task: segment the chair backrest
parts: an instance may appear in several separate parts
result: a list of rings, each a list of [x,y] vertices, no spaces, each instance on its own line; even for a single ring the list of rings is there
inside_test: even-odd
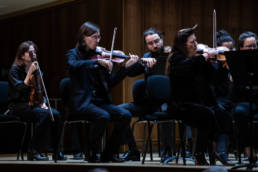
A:
[[[170,81],[168,77],[163,75],[153,75],[151,76],[147,76],[149,77],[145,80],[142,79],[140,80],[135,81],[134,85],[133,86],[133,94],[134,102],[137,103],[151,104],[152,105],[154,104],[158,106],[168,101],[170,94]]]
[[[153,76],[149,76],[146,81],[146,92],[150,98],[154,101],[156,101],[160,103],[164,103],[168,101],[170,96],[170,81],[168,77],[164,75],[151,75]]]
[[[8,101],[8,82],[6,81],[0,81],[0,113],[2,113],[7,109]]]
[[[133,85],[132,93],[134,102],[136,103],[140,103],[144,101],[145,101],[146,96],[145,89],[145,83],[144,79],[139,79],[141,80],[136,80]]]
[[[71,85],[71,81],[69,77],[65,77],[67,78],[63,78],[60,82],[59,85],[60,95],[62,99],[65,104],[69,104],[70,94]]]
[[[6,105],[8,102],[8,82],[6,81],[0,81],[0,105]]]

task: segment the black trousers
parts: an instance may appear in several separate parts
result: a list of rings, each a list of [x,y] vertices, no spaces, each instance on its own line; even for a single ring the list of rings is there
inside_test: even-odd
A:
[[[128,110],[131,112],[132,116],[139,117],[142,115],[146,114],[150,114],[160,110],[160,107],[152,106],[143,103],[141,104],[129,103],[125,103],[118,106]],[[169,151],[171,150],[173,141],[173,128],[172,124],[163,123],[165,124],[160,124],[160,134],[161,146],[162,152]],[[128,124],[128,128],[126,132],[126,133],[123,138],[124,138],[123,142],[128,145],[130,151],[138,151],[131,127]]]
[[[34,107],[27,106],[23,106],[11,111],[12,114],[20,117],[22,121],[33,122],[34,126],[34,131],[32,139],[31,147],[37,151],[40,152],[45,152],[49,150],[49,148],[54,148],[52,149],[57,150],[59,145],[59,141],[62,133],[62,129],[63,123],[61,120],[60,114],[56,109],[52,108],[52,110],[54,118],[54,122],[51,121],[50,113],[49,109],[44,109],[38,106]]]
[[[84,119],[86,119],[92,121],[92,124],[90,125],[89,138],[89,146],[91,151],[96,152],[98,148],[96,142],[97,144],[100,140],[109,122],[114,122],[114,127],[110,138],[109,138],[105,149],[104,152],[110,155],[117,153],[117,152],[122,141],[121,140],[130,122],[131,117],[131,113],[127,110],[125,109],[112,104],[106,104],[90,103],[88,106],[81,110],[78,114]]]
[[[219,133],[228,133],[232,132],[232,120],[231,115],[222,109],[216,106],[215,107],[211,107],[199,104],[191,103],[182,103],[175,106],[174,104],[169,106],[168,111],[172,117],[172,118],[176,119],[181,120],[188,125],[192,127],[197,128],[198,133],[197,135],[196,152],[204,152],[207,150],[209,141],[214,141]]]
[[[258,110],[257,105],[253,104],[252,107],[253,113],[255,114],[250,114],[250,104],[247,102],[241,102],[234,108],[233,115],[235,119],[236,125],[238,129],[239,135],[239,141],[241,148],[251,146],[252,141],[253,143],[254,148],[258,149],[258,128],[257,124],[254,125],[250,123],[250,115],[252,115],[253,120],[257,121],[258,119]],[[253,130],[251,133],[251,125],[253,125]],[[252,136],[251,134],[252,132]]]

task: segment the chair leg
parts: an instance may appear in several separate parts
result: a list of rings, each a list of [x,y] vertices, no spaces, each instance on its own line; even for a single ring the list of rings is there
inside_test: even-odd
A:
[[[239,126],[237,124],[237,130],[238,140],[237,138],[238,142],[237,140],[238,147],[237,145],[238,153],[238,163],[241,164],[242,163],[241,160],[241,149],[240,136]]]
[[[182,154],[181,152],[183,159],[183,164],[186,165],[186,161],[185,156],[186,158],[186,154],[185,145],[186,147],[185,142],[184,132],[185,134],[185,128],[184,123],[183,125],[180,121],[179,124],[179,130],[180,134],[181,146]]]
[[[161,148],[160,139],[160,128],[159,124],[157,124],[157,128],[158,132],[157,130],[158,140],[158,149],[159,157],[161,157],[161,150],[160,146]]]
[[[147,152],[149,145],[150,143],[151,145],[151,136],[153,125],[154,124],[150,124],[149,120],[147,125],[148,127],[148,135],[144,150],[143,155],[142,165],[143,164],[144,164],[146,157]],[[152,153],[150,153],[151,155],[151,161],[153,158],[152,157]]]
[[[147,141],[145,141],[146,135],[146,125],[147,127],[146,123],[144,123],[144,127],[143,134],[144,139],[142,147],[143,152],[142,150],[142,156],[144,156],[145,149],[146,147]]]
[[[148,121],[148,131],[149,135],[148,133],[148,138],[150,150],[150,158],[152,162],[153,160],[152,146],[152,144],[151,136],[152,132],[153,124],[150,124]]]
[[[26,122],[22,122],[22,123],[24,126],[24,130],[22,138],[20,147],[17,154],[17,160],[19,160],[19,156],[21,155],[21,159],[24,160],[23,148],[26,135],[27,131],[27,123]]]
[[[61,127],[60,125],[60,132],[59,130],[58,132],[58,137],[56,141],[57,141],[56,145],[54,145],[53,153],[54,155],[53,157],[55,158],[53,159],[55,163],[57,162],[58,158],[58,154],[60,150],[59,149],[60,145],[61,147],[61,142],[63,138],[64,134],[64,130],[67,123],[66,121],[64,122],[63,123]],[[58,126],[58,131],[59,129],[59,128]]]
[[[32,122],[28,122],[29,124],[29,128],[30,126],[29,131],[29,135],[30,133],[29,139],[27,153],[27,158],[29,161],[28,157],[28,153],[33,151],[32,148],[33,150],[32,143],[34,141],[32,141],[34,133],[34,123]]]
[[[89,155],[89,151],[90,151],[88,146],[88,142],[89,140],[87,138],[86,136],[86,138],[86,142],[84,137],[83,139],[82,137],[82,148],[84,156],[84,160],[86,161],[89,159],[87,159]],[[90,128],[85,121],[84,123],[83,121],[82,126],[84,127],[82,127],[85,132],[86,130],[86,135],[87,136],[89,135],[87,133],[89,128]]]
[[[185,127],[183,123],[179,122],[179,128],[180,142],[181,142],[180,144],[181,150],[181,154],[183,158],[183,164],[186,165],[186,161],[185,158],[186,154],[185,149],[185,139],[184,134],[185,136],[184,132],[185,134]],[[176,163],[178,163],[180,148],[179,149],[176,159]]]
[[[142,164],[144,164],[146,156],[146,154],[148,146],[148,140],[145,140],[146,136],[146,123],[144,123],[144,139],[143,144],[142,148],[143,146],[142,151],[143,149],[142,153],[143,159],[142,160]]]
[[[136,123],[140,121],[139,119],[135,121],[132,125],[132,133],[134,133],[134,130]]]

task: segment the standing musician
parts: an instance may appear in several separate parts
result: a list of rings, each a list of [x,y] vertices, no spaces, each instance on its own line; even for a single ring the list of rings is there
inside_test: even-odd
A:
[[[251,138],[250,131],[250,125],[252,125],[251,123],[249,126],[249,118],[250,106],[249,101],[248,103],[246,99],[247,98],[243,99],[242,95],[237,95],[236,100],[238,103],[237,105],[234,109],[233,115],[235,119],[238,126],[239,132],[239,137],[241,147],[244,147],[245,152],[249,159],[250,163],[256,162],[257,160],[256,153],[253,153],[253,157],[249,156],[252,154],[250,153],[251,139],[253,139],[254,139],[254,148],[258,150],[257,141],[257,136],[252,138]],[[248,31],[243,33],[239,35],[238,42],[239,50],[254,50],[258,48],[257,43],[258,38],[256,34],[252,32]],[[258,113],[258,108],[257,101],[255,101],[255,102],[252,106],[254,114]],[[257,121],[257,119],[256,115],[253,116]],[[254,132],[252,133],[257,133],[255,132]]]
[[[144,75],[165,75],[165,69],[167,58],[172,48],[168,46],[164,47],[163,44],[163,34],[158,30],[154,28],[150,28],[145,30],[143,34],[144,43],[149,51],[144,54],[143,59],[149,59],[154,58],[149,67],[147,73]],[[172,156],[171,149],[172,140],[171,142],[172,134],[172,125],[165,123],[160,125],[161,132],[162,152],[162,162],[167,158]],[[126,160],[130,160],[139,161],[140,159],[140,154],[137,148],[131,128],[129,128],[125,139],[129,147],[129,151],[125,153],[122,157]],[[145,113],[151,109],[148,101],[142,99],[145,95],[141,97],[142,100],[137,101],[133,103],[126,103],[119,106],[125,108],[126,108],[134,115]],[[145,93],[145,89],[141,92]],[[138,70],[142,73],[144,71]],[[139,67],[143,67],[139,65]],[[152,109],[155,110],[157,109]]]
[[[193,127],[196,127],[198,131],[195,154],[195,163],[198,165],[207,165],[204,152],[207,150],[209,141],[213,141],[216,132],[223,127],[228,126],[217,122],[228,122],[219,120],[216,119],[224,115],[223,110],[218,107],[214,96],[210,87],[210,81],[213,74],[216,70],[211,64],[210,59],[217,55],[217,51],[212,48],[203,54],[201,55],[197,55],[197,43],[195,33],[195,27],[180,30],[175,35],[172,53],[168,60],[167,70],[166,74],[169,76],[171,83],[171,91],[170,102],[168,105],[168,113],[174,118],[180,120]]]
[[[113,62],[108,59],[99,58],[95,59],[97,53],[96,49],[100,41],[100,28],[91,22],[86,22],[80,27],[79,31],[77,43],[75,48],[68,51],[67,55],[67,62],[69,69],[69,73],[72,84],[71,88],[72,106],[75,112],[83,115],[88,120],[93,122],[90,129],[89,144],[90,149],[89,162],[96,162],[97,160],[96,154],[97,150],[96,143],[102,136],[108,124],[111,120],[114,121],[114,126],[112,134],[101,157],[101,162],[106,162],[110,161],[115,162],[122,162],[123,160],[116,156],[120,145],[121,139],[125,132],[130,122],[131,117],[131,113],[126,109],[116,106],[111,102],[110,89],[122,80],[133,71],[135,63],[139,60],[138,56],[130,55],[130,59],[122,66],[118,72],[112,73],[111,72],[113,68]]]
[[[37,60],[36,62],[38,49],[35,43],[31,41],[25,41],[20,44],[18,48],[14,62],[11,67],[9,74],[9,84],[8,97],[10,114],[18,116],[22,120],[35,122],[35,128],[32,140],[31,150],[28,150],[28,160],[48,160],[48,157],[41,154],[41,152],[48,149],[48,139],[50,135],[53,143],[54,150],[57,150],[58,146],[58,142],[61,135],[62,124],[60,119],[60,115],[57,110],[52,108],[52,114],[54,118],[54,122],[51,121],[51,115],[50,110],[45,101],[43,90],[38,87],[40,85],[41,87],[43,81],[39,77],[39,66]],[[60,153],[57,155],[54,151],[53,157],[62,160],[66,158]],[[51,128],[55,129],[51,132]]]

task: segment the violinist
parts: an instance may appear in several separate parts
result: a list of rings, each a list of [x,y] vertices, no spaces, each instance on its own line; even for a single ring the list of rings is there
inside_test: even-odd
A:
[[[39,99],[45,99],[39,97],[31,102],[32,90],[36,90],[35,80],[39,71],[38,64],[35,60],[37,56],[37,48],[36,44],[31,41],[25,41],[20,44],[18,48],[14,62],[11,67],[9,74],[9,84],[8,97],[10,114],[18,116],[22,120],[27,121],[31,121],[35,122],[35,128],[32,140],[31,150],[28,150],[28,160],[48,160],[48,156],[45,156],[41,154],[44,151],[48,150],[49,142],[49,138],[52,143],[54,150],[53,158],[58,157],[56,158],[60,160],[64,160],[65,158],[62,153],[56,154],[55,150],[57,150],[58,146],[59,137],[61,136],[61,127],[60,114],[56,109],[52,109],[53,114],[55,122],[52,123],[49,108],[50,108],[44,101],[38,102]],[[40,96],[38,95],[42,93],[37,92],[35,96]],[[52,136],[50,139],[48,136]]]
[[[149,51],[144,54],[142,59],[149,59],[154,58],[154,62],[150,61],[150,64],[148,68],[147,73],[145,72],[145,75],[165,75],[165,69],[167,58],[172,49],[169,45],[164,47],[163,43],[163,39],[164,35],[160,31],[155,28],[149,28],[143,32],[143,41]],[[168,156],[172,156],[171,149],[172,127],[168,124],[160,124],[161,133],[162,157],[162,163]],[[128,145],[129,149],[122,157],[126,160],[140,161],[140,154],[137,148],[131,128],[130,129],[130,125],[125,137],[125,141]],[[135,103],[126,103],[118,106],[128,109],[135,116],[139,114],[145,113],[151,110],[156,112],[156,109],[150,109],[151,106],[148,101],[144,100],[135,100]],[[142,90],[143,95],[138,97],[146,97],[145,90]],[[145,71],[138,69],[142,73]],[[143,68],[140,66],[139,64],[139,68]]]
[[[227,142],[229,137],[228,136],[232,134],[233,129],[232,122],[232,112],[234,105],[233,101],[232,100],[232,78],[230,73],[229,68],[225,63],[227,63],[225,57],[220,58],[219,56],[217,62],[212,64],[217,69],[212,80],[211,87],[213,91],[213,93],[216,98],[217,103],[220,108],[224,110],[224,112],[228,114],[225,116],[219,116],[221,117],[216,120],[228,121],[228,122],[224,124],[232,124],[227,127],[223,127],[221,128],[226,128],[228,130],[219,130],[216,139],[216,147],[214,147],[214,152],[215,158],[219,160],[224,165],[234,165],[232,161],[229,161],[227,148],[228,146]],[[223,30],[219,30],[216,34],[217,38],[217,50],[223,50],[225,51],[234,50],[234,41],[227,31]],[[225,56],[223,55],[217,55],[220,56]]]
[[[228,32],[226,30],[222,29],[220,30],[216,33],[217,39],[217,46],[221,46],[226,47],[231,51],[235,50],[235,42]]]
[[[245,97],[243,100],[243,95],[238,94],[237,95],[235,90],[234,89],[235,102],[236,100],[237,104],[235,108],[234,107],[233,115],[237,124],[239,131],[239,139],[242,150],[244,147],[244,151],[248,158],[250,163],[255,163],[257,160],[256,152],[255,151],[252,153],[254,157],[251,157],[250,147],[251,145],[251,139],[255,140],[253,141],[254,149],[258,150],[258,144],[257,135],[250,136],[249,114],[250,110],[250,105],[247,99]],[[253,50],[257,49],[257,41],[258,39],[256,34],[252,32],[248,31],[241,34],[240,35],[238,39],[238,44],[239,50]],[[258,110],[258,105],[256,100],[255,100],[252,106],[254,113],[254,114],[257,114]],[[257,129],[256,128],[253,132],[254,134],[258,133]],[[257,119],[256,115],[254,115],[254,119],[257,120]]]
[[[193,127],[197,128],[198,133],[196,141],[195,160],[195,165],[206,165],[208,164],[205,158],[205,153],[208,147],[208,143],[214,141],[214,137],[220,126],[225,126],[223,125],[217,124],[217,117],[222,116],[219,114],[224,114],[222,109],[217,108],[216,100],[210,87],[211,77],[216,70],[212,65],[209,58],[214,58],[214,56],[218,54],[216,50],[212,48],[203,54],[201,55],[197,55],[197,42],[195,34],[196,25],[195,27],[183,29],[177,32],[174,39],[172,53],[168,60],[167,70],[166,73],[169,77],[171,82],[171,92],[170,101],[168,105],[168,112],[172,118],[180,120]]]
[[[98,162],[96,154],[98,150],[96,144],[100,139],[110,121],[114,121],[114,126],[112,134],[108,141],[105,149],[101,155],[101,162],[122,162],[123,160],[116,155],[117,151],[119,150],[120,140],[124,134],[130,122],[131,114],[128,110],[124,109],[112,104],[110,93],[110,89],[124,79],[131,71],[135,63],[139,60],[138,56],[130,55],[130,59],[122,66],[118,72],[111,72],[113,68],[113,62],[108,59],[96,58],[92,58],[99,54],[96,50],[101,38],[99,27],[90,22],[86,22],[80,26],[77,43],[75,48],[68,51],[66,55],[67,57],[67,62],[69,69],[69,74],[72,82],[71,87],[71,96],[72,98],[71,103],[73,111],[77,114],[81,114],[86,119],[92,121],[90,128],[89,144],[90,152],[88,160],[90,162]]]

